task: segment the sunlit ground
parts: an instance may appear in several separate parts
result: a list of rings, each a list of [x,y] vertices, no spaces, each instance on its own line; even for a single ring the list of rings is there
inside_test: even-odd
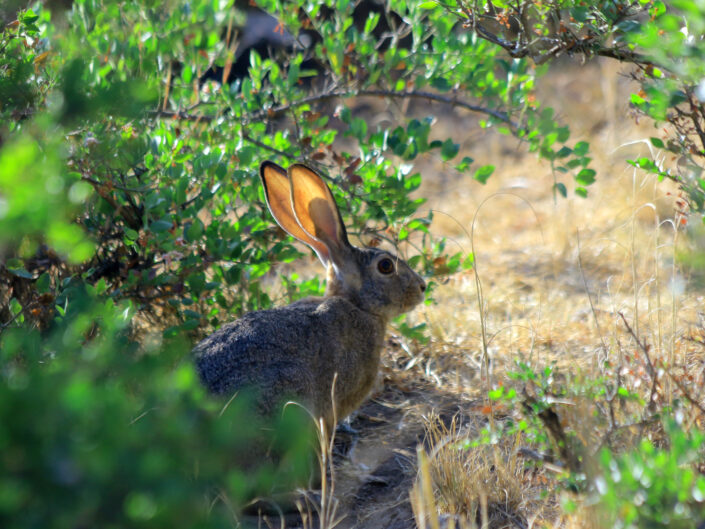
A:
[[[481,378],[483,322],[490,361],[490,387],[511,383],[506,374],[519,360],[541,366],[556,364],[560,372],[594,379],[607,374],[603,367],[617,365],[623,355],[639,351],[622,318],[622,313],[641,340],[651,348],[651,356],[687,366],[698,347],[686,338],[691,330],[702,325],[703,289],[697,287],[697,271],[687,266],[702,234],[699,218],[689,219],[693,226],[683,224],[676,186],[634,169],[625,160],[650,155],[648,137],[663,135],[648,122],[638,123],[627,105],[630,81],[610,64],[593,63],[583,68],[565,63],[541,81],[537,100],[549,103],[571,128],[573,141],[588,140],[597,178],[586,199],[573,195],[571,176],[552,172],[549,162],[541,162],[514,139],[474,127],[475,117],[464,115],[448,121],[447,129],[462,146],[460,156],[472,156],[479,165],[493,163],[497,170],[485,186],[456,173],[450,166],[434,159],[425,159],[421,167],[426,179],[422,195],[428,197],[428,207],[438,211],[431,230],[446,235],[465,252],[475,250],[475,270],[450,277],[436,290],[436,303],[418,311],[418,320],[429,323],[434,340],[421,354],[433,356],[431,379],[466,396],[481,397],[487,392],[487,380]],[[590,412],[577,403],[565,407],[563,420],[589,438]],[[578,523],[561,519],[557,508],[534,514],[559,526]],[[570,191],[567,198],[553,195],[553,181],[564,182]],[[524,512],[530,519],[534,506],[527,495]],[[550,493],[545,505],[557,505]],[[667,387],[659,398],[671,398]],[[542,483],[525,483],[541,490]]]

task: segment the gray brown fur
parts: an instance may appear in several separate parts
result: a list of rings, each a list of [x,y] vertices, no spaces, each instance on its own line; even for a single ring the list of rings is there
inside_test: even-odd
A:
[[[342,226],[341,240],[335,243],[327,241],[328,248],[335,246],[333,260],[328,265],[328,282],[325,296],[318,298],[308,298],[283,307],[249,313],[232,323],[226,325],[199,343],[194,350],[197,369],[201,379],[212,393],[229,396],[241,389],[251,387],[256,390],[259,413],[269,415],[278,412],[285,401],[294,400],[305,406],[317,417],[323,417],[329,429],[334,426],[334,417],[341,419],[356,409],[369,394],[377,374],[386,326],[391,318],[409,310],[422,301],[426,283],[404,262],[386,251],[374,248],[360,249],[349,244]],[[393,273],[382,273],[379,267],[390,264],[384,259],[390,259],[394,262]],[[335,377],[334,402],[330,395]]]

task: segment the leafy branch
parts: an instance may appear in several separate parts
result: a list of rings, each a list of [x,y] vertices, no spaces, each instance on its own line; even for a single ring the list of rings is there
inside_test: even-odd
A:
[[[596,3],[576,2],[569,10],[563,5],[526,0],[507,5],[504,9],[495,8],[492,3],[460,2],[457,7],[443,4],[444,8],[463,20],[463,26],[473,31],[481,38],[502,48],[513,58],[530,58],[537,64],[542,64],[564,53],[571,55],[582,54],[587,57],[602,56],[636,64],[643,67],[654,66],[653,60],[630,49],[627,43],[615,37],[628,22],[638,20],[649,8],[637,0],[615,2],[610,7]]]
[[[462,0],[457,3],[445,3],[441,0],[439,4],[479,38],[498,47],[513,59],[529,58],[536,64],[546,63],[562,55],[580,55],[584,58],[603,57],[633,65],[636,69],[630,77],[640,85],[639,91],[631,96],[630,104],[637,112],[654,120],[655,124],[665,123],[666,138],[651,137],[652,146],[669,152],[655,159],[643,158],[629,163],[662,178],[673,180],[680,186],[690,211],[705,213],[705,184],[703,162],[705,155],[705,68],[702,58],[705,53],[705,43],[701,38],[703,27],[701,7],[696,3],[679,0],[667,3],[660,0],[618,0],[606,3],[595,0],[572,0],[560,3],[525,0],[514,2],[480,2],[476,0]],[[664,167],[665,158],[680,160],[671,168]]]

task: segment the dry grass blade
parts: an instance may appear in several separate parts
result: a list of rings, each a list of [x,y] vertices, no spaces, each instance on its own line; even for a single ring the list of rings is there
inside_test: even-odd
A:
[[[526,527],[525,510],[530,502],[526,497],[527,487],[522,464],[517,457],[517,452],[514,440],[507,440],[494,445],[481,444],[476,446],[469,442],[468,432],[461,429],[459,416],[453,417],[447,425],[440,417],[432,416],[427,419],[426,428],[429,452],[419,448],[419,475],[411,496],[417,523],[422,528],[436,529],[441,526],[447,527],[449,523],[461,528],[480,527],[488,529],[506,527]]]
[[[339,502],[335,496],[335,478],[332,455],[335,438],[335,430],[329,433],[325,421],[321,417],[315,418],[310,411],[306,410],[316,424],[317,445],[317,454],[321,481],[320,497],[318,498],[308,490],[301,491],[305,504],[299,502],[297,506],[301,515],[303,528],[307,529],[315,527],[321,529],[332,529],[339,525],[343,518],[337,514]],[[337,416],[335,406],[335,390],[337,379],[337,372],[334,377],[331,389],[331,401],[333,405],[333,424],[337,424]],[[317,515],[318,523],[314,525],[313,511]]]

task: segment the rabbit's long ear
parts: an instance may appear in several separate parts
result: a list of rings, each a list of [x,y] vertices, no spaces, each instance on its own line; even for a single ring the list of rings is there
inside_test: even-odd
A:
[[[316,253],[326,267],[331,260],[328,249],[324,243],[305,231],[296,218],[292,205],[292,195],[289,177],[284,169],[275,163],[265,160],[260,167],[260,176],[263,184],[267,206],[281,228],[300,241],[310,246]]]
[[[325,245],[332,261],[339,268],[344,268],[350,247],[346,231],[332,193],[320,176],[309,168],[301,164],[293,164],[288,169],[291,186],[291,199],[295,216],[301,226],[306,232]]]

